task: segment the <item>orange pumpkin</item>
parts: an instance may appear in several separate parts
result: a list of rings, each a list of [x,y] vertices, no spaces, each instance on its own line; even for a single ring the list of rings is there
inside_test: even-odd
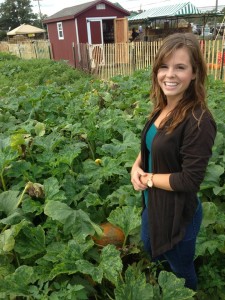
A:
[[[214,70],[219,70],[220,68],[220,64],[214,64],[213,67]]]
[[[210,69],[219,70],[220,68],[220,64],[207,63],[207,68]]]
[[[116,247],[120,247],[122,246],[125,239],[125,236],[122,230],[118,227],[108,222],[101,224],[100,226],[103,231],[103,235],[101,237],[97,237],[93,236],[92,238],[96,244],[103,247],[109,244],[112,244],[116,246]]]

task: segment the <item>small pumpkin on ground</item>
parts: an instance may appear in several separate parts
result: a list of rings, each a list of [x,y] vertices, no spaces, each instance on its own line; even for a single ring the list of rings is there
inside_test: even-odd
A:
[[[105,222],[105,223],[100,224],[100,226],[103,231],[103,232],[102,236],[98,237],[94,236],[92,238],[97,245],[103,247],[109,244],[112,244],[116,246],[116,247],[120,247],[122,246],[125,239],[125,236],[122,230],[118,227],[114,225],[109,222]]]

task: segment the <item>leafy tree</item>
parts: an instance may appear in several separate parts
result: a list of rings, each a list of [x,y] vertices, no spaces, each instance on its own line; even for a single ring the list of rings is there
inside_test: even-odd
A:
[[[49,16],[46,14],[41,14],[41,20],[40,17],[37,13],[36,15],[36,18],[38,19],[34,20],[33,19],[33,24],[31,25],[41,28],[46,29],[47,25],[46,27],[46,24],[43,24],[42,21]]]
[[[26,23],[27,24],[34,24],[35,20],[37,20],[37,15],[32,12],[32,9],[31,0],[4,0],[6,1],[1,4],[0,5],[0,28],[3,30],[11,30],[17,27],[22,24]]]

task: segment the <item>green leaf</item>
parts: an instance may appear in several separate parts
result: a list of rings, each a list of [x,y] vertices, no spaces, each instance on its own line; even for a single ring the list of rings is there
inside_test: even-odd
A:
[[[11,229],[9,229],[5,230],[2,234],[1,232],[0,239],[0,246],[1,248],[0,253],[9,252],[14,248],[15,242],[14,236]]]
[[[2,211],[7,215],[11,214],[17,207],[19,202],[19,196],[18,198],[19,191],[5,191],[7,192],[2,192],[0,195],[0,211]]]
[[[3,173],[4,169],[14,160],[18,157],[18,152],[14,150],[9,146],[3,147],[1,147],[2,145],[0,144],[0,173]]]
[[[17,251],[23,259],[30,258],[38,254],[45,252],[45,233],[42,227],[39,224],[37,227],[33,227],[30,225],[28,225],[23,227],[19,234],[16,238],[15,251]]]
[[[73,300],[84,300],[88,299],[88,292],[86,288],[84,286],[80,285],[75,285],[67,284],[66,287],[62,286],[62,285],[66,283],[62,283],[62,284],[58,289],[57,291],[53,291],[48,298],[50,300],[58,300],[62,299]]]
[[[9,252],[12,250],[13,250],[15,243],[15,238],[19,233],[23,226],[27,226],[26,225],[28,222],[24,220],[22,220],[19,224],[13,225],[12,225],[10,229],[7,229],[0,234],[0,254],[4,254],[5,252]]]
[[[107,219],[109,222],[119,227],[123,230],[123,231],[124,232],[126,239],[130,233],[141,225],[141,218],[140,216],[142,208],[138,208],[129,206],[123,206],[122,208],[118,207],[110,213],[109,217]]]
[[[162,289],[162,300],[175,300],[180,299],[178,300],[194,299],[193,297],[196,293],[192,290],[187,288],[184,286],[185,280],[182,278],[177,278],[173,273],[164,271],[161,271],[158,278],[158,282],[160,286]]]
[[[134,266],[128,266],[128,267],[125,273],[125,278],[124,283],[119,282],[116,287],[114,293],[115,291],[115,300],[138,300],[136,299],[145,300],[153,300],[153,286],[148,283],[146,283],[146,278],[144,273],[143,273]]]
[[[2,278],[14,272],[14,267],[10,262],[10,260],[8,256],[4,255],[5,256],[1,255],[0,256],[0,278]]]
[[[100,283],[103,275],[103,271],[95,265],[88,261],[83,258],[85,252],[87,252],[93,246],[93,242],[91,240],[81,243],[72,239],[64,249],[61,246],[58,251],[54,251],[55,255],[56,255],[55,260],[54,266],[51,271],[49,277],[51,280],[60,274],[74,274],[79,272],[90,275],[93,279],[95,281]],[[53,254],[47,254],[46,257],[49,261],[50,256],[51,258]]]
[[[109,195],[108,195],[106,199],[108,203],[108,206],[114,206],[116,205],[121,207],[122,206],[129,206],[133,207],[135,206],[142,207],[142,204],[140,194],[137,193],[132,187],[130,183],[126,185],[122,185]],[[139,204],[139,205],[136,204],[140,203]]]
[[[89,275],[91,276],[94,282],[101,283],[103,278],[103,272],[102,268],[95,265],[86,260],[78,260],[74,263],[76,263],[77,269],[78,272]],[[107,279],[107,276],[106,277]]]
[[[59,184],[58,180],[54,177],[50,177],[44,181],[44,189],[45,197],[46,201],[53,200],[58,201],[62,201],[66,199],[64,191],[60,190]]]
[[[213,188],[213,191],[215,195],[218,195],[225,196],[225,184],[221,187],[217,186]]]
[[[34,282],[35,281],[33,269],[32,267],[23,265],[25,266],[23,266],[19,267],[14,273],[8,275],[4,278],[0,280],[0,292],[4,292],[8,295],[24,296],[28,296],[29,294],[29,284]]]
[[[224,172],[224,167],[217,165],[213,163],[209,163],[208,167],[207,168],[205,176],[204,181],[201,186],[201,190],[203,190],[210,187],[214,187],[215,185],[219,186],[220,184],[220,177]]]
[[[41,136],[40,137],[45,135],[45,128],[46,130],[45,125],[46,124],[38,122],[35,126],[35,132],[37,136]]]
[[[10,144],[13,149],[17,150],[18,148],[18,146],[23,145],[25,145],[26,144],[24,136],[24,134],[20,133],[16,133],[18,134],[15,134],[11,136],[11,140]]]
[[[82,142],[78,143],[66,145],[60,150],[59,155],[57,161],[58,165],[60,163],[64,163],[70,166],[71,167],[74,160],[74,159],[78,157],[81,152],[83,148],[87,147],[86,143],[80,143]]]
[[[88,193],[88,194],[85,198],[85,203],[87,207],[94,206],[99,206],[104,204],[104,201],[101,199],[100,198],[98,194],[96,193]]]
[[[68,218],[73,214],[73,210],[67,204],[59,202],[60,201],[50,201],[45,205],[44,212],[44,213],[50,217],[54,220],[56,220],[64,224],[65,224]]]
[[[225,252],[225,235],[223,234],[217,234],[215,235],[209,234],[205,228],[202,229],[204,230],[201,230],[199,235],[197,239],[196,255],[199,256],[206,256],[209,252],[210,256],[211,256],[217,252],[220,251],[223,253]]]
[[[74,210],[67,205],[67,204],[59,202],[60,201],[49,201],[46,205],[44,210],[45,214],[52,218],[54,220],[56,220],[64,224],[64,230],[65,234],[69,234],[70,233],[78,239],[83,240],[89,235],[94,235],[94,234],[96,230],[98,234],[101,230],[98,225],[94,224],[90,219],[89,217],[84,211],[80,210]]]
[[[120,252],[116,249],[114,245],[107,245],[102,249],[101,256],[101,260],[99,266],[103,271],[105,277],[111,282],[116,285],[118,281],[119,277],[119,275],[122,271],[123,266],[122,261],[120,257]]]
[[[29,213],[33,213],[35,215],[39,215],[43,212],[44,208],[42,204],[42,203],[37,200],[34,200],[30,198],[26,198],[22,203],[22,207],[23,211],[25,214]]]
[[[8,225],[12,225],[17,224],[24,219],[24,215],[22,210],[21,209],[17,209],[17,211],[15,211],[7,217],[6,218],[2,218],[0,221],[3,224]]]
[[[61,143],[62,143],[64,139],[60,134],[53,132],[46,136],[36,136],[34,140],[34,144],[39,147],[42,148],[48,152],[53,153],[54,149]]]
[[[202,205],[203,209],[203,213],[204,217],[202,222],[202,226],[204,227],[208,227],[210,224],[214,224],[217,220],[217,216],[218,210],[217,206],[212,202],[203,202]]]

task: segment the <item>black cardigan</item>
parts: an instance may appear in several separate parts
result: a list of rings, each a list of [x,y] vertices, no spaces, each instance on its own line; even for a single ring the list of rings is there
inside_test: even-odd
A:
[[[194,115],[190,112],[183,122],[178,125],[171,134],[166,134],[164,129],[159,129],[154,138],[152,145],[152,172],[156,174],[165,174],[172,173],[169,180],[173,191],[168,191],[154,187],[148,189],[148,196],[149,202],[148,207],[152,256],[156,257],[164,253],[169,250],[183,238],[185,234],[185,229],[188,223],[192,219],[197,207],[197,193],[203,180],[209,159],[212,154],[212,148],[216,134],[216,124],[208,110],[203,115],[200,124],[198,124],[198,119],[201,114],[201,109],[196,109]],[[158,115],[155,115],[152,119],[147,122],[142,132],[141,147],[142,168],[146,173],[148,169],[148,151],[146,147],[145,138],[149,127],[156,119]]]

